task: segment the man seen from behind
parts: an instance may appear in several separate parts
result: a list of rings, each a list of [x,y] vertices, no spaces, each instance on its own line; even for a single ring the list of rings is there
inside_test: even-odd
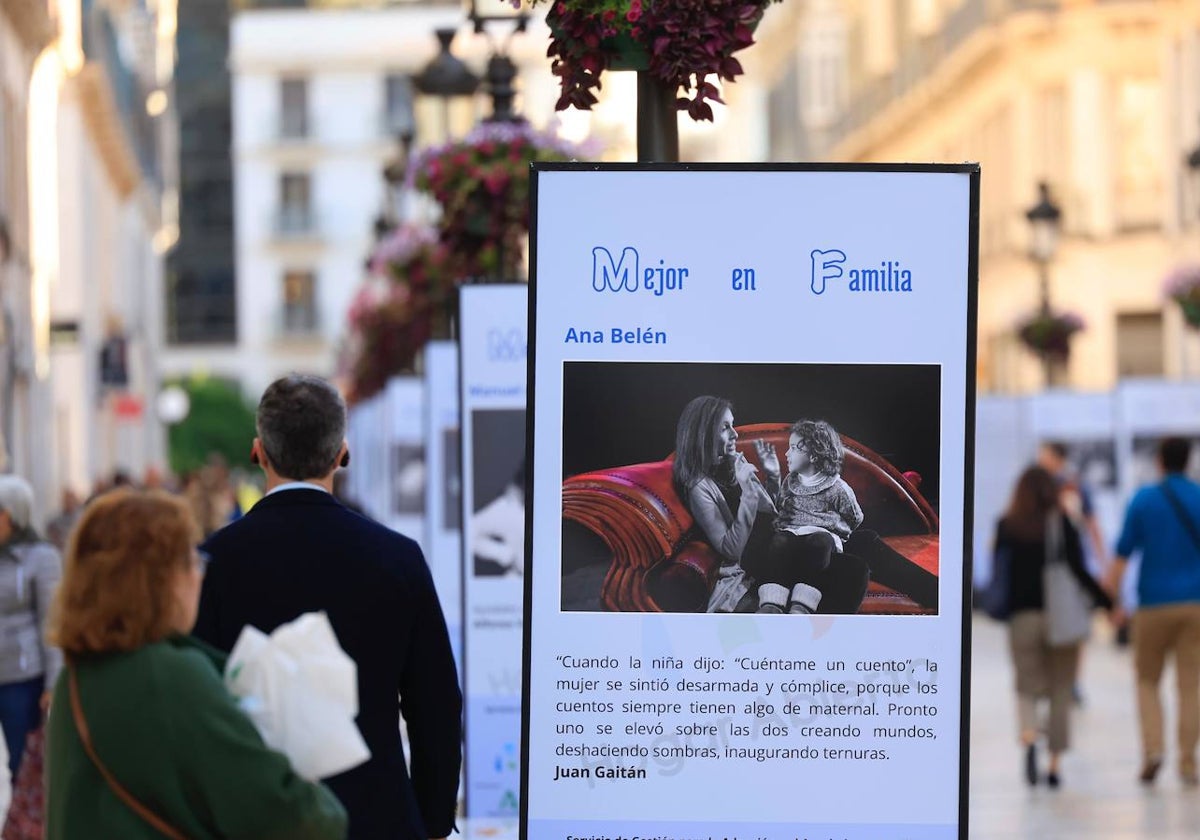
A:
[[[1183,438],[1167,438],[1160,443],[1159,464],[1164,477],[1160,483],[1141,488],[1130,502],[1107,582],[1110,594],[1116,599],[1128,558],[1136,551],[1141,551],[1141,568],[1138,583],[1138,607],[1133,620],[1133,644],[1143,759],[1140,780],[1151,785],[1164,761],[1163,713],[1158,687],[1168,654],[1174,656],[1178,694],[1179,771],[1182,782],[1193,787],[1199,782],[1196,753],[1200,732],[1200,486],[1185,477],[1191,444]]]
[[[368,762],[325,781],[349,812],[349,840],[423,840],[446,837],[454,827],[461,756],[461,695],[446,626],[427,565],[417,543],[346,509],[331,493],[335,471],[348,463],[345,403],[330,383],[315,376],[291,375],[273,382],[262,395],[251,456],[266,474],[266,495],[244,517],[213,534],[202,548],[212,557],[204,582],[195,636],[229,652],[247,623],[267,633],[307,612],[325,611],[342,647],[357,665],[359,704],[357,724],[372,754]],[[411,753],[411,777],[406,767],[400,735],[400,713],[407,723]]]

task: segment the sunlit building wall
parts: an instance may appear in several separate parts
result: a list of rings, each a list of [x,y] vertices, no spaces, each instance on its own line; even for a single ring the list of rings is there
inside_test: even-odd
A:
[[[57,259],[43,300],[49,323],[45,350],[35,346],[35,368],[47,364],[53,391],[51,416],[40,430],[42,457],[53,462],[53,484],[85,492],[119,468],[138,478],[150,466],[162,466],[165,459],[164,431],[153,410],[160,384],[158,365],[162,344],[163,253],[170,233],[164,231],[164,192],[172,186],[162,164],[162,119],[169,119],[170,103],[163,88],[170,80],[162,72],[157,14],[170,8],[170,2],[85,0],[60,4],[61,33],[53,51],[58,87],[51,118],[55,124],[43,150],[53,150],[57,165],[43,175],[42,201],[57,200]],[[38,92],[42,101],[52,98],[50,88]],[[39,307],[35,281],[35,320]]]
[[[1194,3],[1160,1],[1036,0],[807,0],[783,4],[758,49],[756,74],[766,83],[767,159],[789,160],[981,162],[982,170],[980,245],[979,384],[986,392],[1027,392],[1044,386],[1041,365],[1017,342],[1015,324],[1038,306],[1038,272],[1028,256],[1029,225],[1023,214],[1037,199],[1037,182],[1046,180],[1063,212],[1063,238],[1049,272],[1052,307],[1075,311],[1088,323],[1073,342],[1071,359],[1054,384],[1104,390],[1124,376],[1176,377],[1200,374],[1200,341],[1161,292],[1163,277],[1182,261],[1200,258],[1200,194],[1189,188],[1185,157],[1200,141],[1200,7]]]
[[[32,192],[36,165],[52,166],[53,158],[32,159],[38,137],[30,122],[39,112],[31,97],[36,89],[35,74],[53,90],[55,78],[37,70],[43,64],[40,58],[54,39],[58,28],[52,7],[43,0],[1,0],[0,5],[0,470],[24,475],[35,487],[40,515],[46,512],[53,492],[52,469],[41,433],[50,409],[50,387],[45,364],[37,371],[35,343],[44,351],[49,322],[43,310],[35,321],[35,288],[49,281],[54,267],[37,260],[35,237],[44,233],[47,218],[35,218],[35,201]]]

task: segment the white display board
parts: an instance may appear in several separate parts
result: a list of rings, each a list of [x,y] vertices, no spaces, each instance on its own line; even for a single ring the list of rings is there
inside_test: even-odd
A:
[[[428,546],[425,536],[425,496],[426,478],[424,384],[421,378],[413,376],[397,376],[389,379],[385,392],[388,435],[384,446],[380,450],[387,475],[385,504],[381,521],[390,528],[418,542],[427,554]]]
[[[532,463],[527,577],[522,837],[537,840],[723,837],[945,840],[966,837],[967,684],[969,575],[978,181],[977,166],[689,166],[551,165],[535,167],[530,384]],[[784,475],[779,496],[767,476],[772,459]],[[781,587],[783,613],[756,612],[774,604]],[[871,588],[853,590],[870,566]]]
[[[466,813],[476,830],[489,819],[516,818],[519,800],[522,622],[525,558],[526,342],[527,290],[524,285],[463,286],[460,296],[461,406],[462,425],[463,585]]]
[[[1036,439],[1030,425],[1030,413],[1028,399],[1008,397],[979,397],[976,409],[976,444],[974,498],[974,548],[973,581],[976,588],[984,587],[992,578],[992,553],[997,523],[1006,508],[1019,475],[1033,460],[1036,449]]]
[[[424,357],[426,422],[424,436],[426,457],[425,514],[426,555],[442,607],[461,678],[462,666],[462,604],[461,491],[458,347],[453,341],[435,341],[425,346]]]
[[[386,522],[389,493],[389,479],[386,454],[389,431],[386,392],[381,393],[354,406],[349,415],[347,435],[351,456],[347,489],[352,502],[360,506],[367,515],[379,522]]]

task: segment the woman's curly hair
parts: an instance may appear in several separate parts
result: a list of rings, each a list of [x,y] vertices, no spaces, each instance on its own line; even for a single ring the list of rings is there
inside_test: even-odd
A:
[[[829,475],[840,475],[844,464],[844,450],[839,433],[827,422],[804,419],[797,422],[789,429],[790,434],[796,436],[808,454],[813,466],[818,472]]]

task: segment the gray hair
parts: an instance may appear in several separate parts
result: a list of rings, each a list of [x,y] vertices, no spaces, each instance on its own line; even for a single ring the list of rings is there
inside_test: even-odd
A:
[[[34,498],[33,490],[30,484],[22,477],[12,474],[2,474],[0,478],[0,509],[8,513],[15,531],[27,531],[32,528],[32,521]]]
[[[337,466],[336,461],[346,432],[346,405],[339,392],[327,380],[311,375],[291,374],[274,381],[264,392],[257,409],[256,428],[264,454],[277,474],[285,479],[302,480],[325,477]]]

